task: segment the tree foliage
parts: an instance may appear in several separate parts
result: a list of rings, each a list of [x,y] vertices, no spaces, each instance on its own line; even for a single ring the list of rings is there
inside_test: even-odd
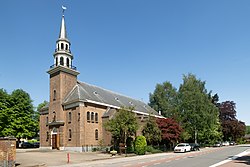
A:
[[[236,104],[232,101],[226,101],[224,102],[223,102],[219,105],[220,115],[219,117],[221,122],[223,135],[224,136],[224,140],[233,140],[235,141],[245,135],[246,127],[245,123],[236,119]]]
[[[176,143],[179,139],[182,132],[182,128],[180,126],[174,119],[170,118],[158,118],[156,121],[160,130],[161,130],[161,136],[162,140],[166,143]]]
[[[37,134],[38,130],[38,121],[34,118],[36,117],[36,113],[32,104],[32,101],[28,93],[27,93],[21,89],[14,90],[10,95],[6,93],[7,92],[2,89],[1,88],[0,94],[1,98],[0,103],[1,112],[0,117],[0,136],[13,136],[19,139],[22,138],[28,138],[33,137]]]
[[[163,116],[178,119],[178,115],[177,108],[178,104],[177,103],[177,91],[175,87],[174,88],[170,82],[165,82],[162,84],[157,84],[153,94],[150,93],[149,97],[150,102],[149,103],[150,106],[157,111],[161,111]]]
[[[159,129],[155,119],[155,117],[149,116],[149,117],[146,123],[143,128],[142,133],[144,137],[145,135],[148,145],[152,145],[153,143],[157,143],[161,141],[161,130]]]
[[[107,131],[111,132],[111,133],[114,138],[118,140],[118,142],[126,143],[126,139],[129,137],[134,136],[136,132],[138,129],[138,123],[136,119],[135,113],[134,113],[132,108],[121,108],[115,113],[114,117],[105,123],[104,126]]]
[[[189,75],[184,75],[183,80],[183,84],[180,85],[179,92],[179,98],[180,104],[179,109],[181,117],[181,123],[183,127],[188,133],[192,135],[192,137],[193,141],[197,142],[197,139],[198,133],[204,134],[203,132],[208,129],[212,129],[216,127],[213,126],[217,126],[218,122],[218,110],[215,105],[211,102],[212,100],[209,93],[208,92],[205,87],[205,81],[202,81],[196,78],[196,76],[192,74],[187,74]]]

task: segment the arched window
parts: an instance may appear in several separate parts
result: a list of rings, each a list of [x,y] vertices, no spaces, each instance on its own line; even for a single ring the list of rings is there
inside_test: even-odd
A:
[[[94,122],[94,112],[91,112],[91,121]]]
[[[56,66],[58,66],[58,57],[56,57]]]
[[[66,59],[67,67],[69,67],[69,58]]]
[[[68,50],[68,44],[66,44],[66,46],[65,50]]]
[[[95,113],[95,122],[98,123],[98,113]]]
[[[60,65],[64,65],[64,61],[63,57],[60,57]]]
[[[64,44],[62,42],[61,44],[61,48],[63,51],[64,47]]]
[[[70,128],[69,131],[69,136],[68,140],[71,141],[72,136],[72,132]]]
[[[87,120],[89,123],[90,119],[90,112],[87,112]]]
[[[68,115],[68,123],[71,123],[72,117],[71,112],[69,112]]]
[[[98,129],[96,129],[95,132],[95,140],[98,140]]]
[[[53,93],[53,101],[57,100],[56,99],[56,90],[54,90]]]

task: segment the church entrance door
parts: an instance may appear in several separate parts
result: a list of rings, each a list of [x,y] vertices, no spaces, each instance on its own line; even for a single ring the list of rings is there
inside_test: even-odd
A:
[[[57,149],[57,134],[52,134],[52,149]]]

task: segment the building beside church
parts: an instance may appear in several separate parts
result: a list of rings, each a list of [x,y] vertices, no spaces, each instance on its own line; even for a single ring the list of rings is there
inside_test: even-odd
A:
[[[47,72],[50,77],[50,95],[49,104],[40,110],[40,148],[44,148],[66,150],[71,150],[83,152],[92,150],[92,148],[98,147],[100,139],[104,141],[104,145],[110,145],[112,136],[103,128],[103,122],[110,120],[120,107],[134,107],[133,111],[138,119],[140,123],[149,115],[157,117],[163,117],[146,104],[141,101],[98,87],[90,84],[78,81],[76,77],[80,74],[72,63],[74,57],[70,49],[71,44],[68,38],[65,23],[65,18],[63,13],[59,36],[56,42],[56,48],[53,55],[54,59],[54,63]],[[141,134],[139,130],[137,134]]]

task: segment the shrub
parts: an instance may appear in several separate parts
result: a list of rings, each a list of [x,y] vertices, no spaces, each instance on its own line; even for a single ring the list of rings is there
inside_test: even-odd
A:
[[[138,155],[144,155],[146,151],[147,141],[146,143],[146,138],[143,136],[137,136],[135,140],[135,153]]]

